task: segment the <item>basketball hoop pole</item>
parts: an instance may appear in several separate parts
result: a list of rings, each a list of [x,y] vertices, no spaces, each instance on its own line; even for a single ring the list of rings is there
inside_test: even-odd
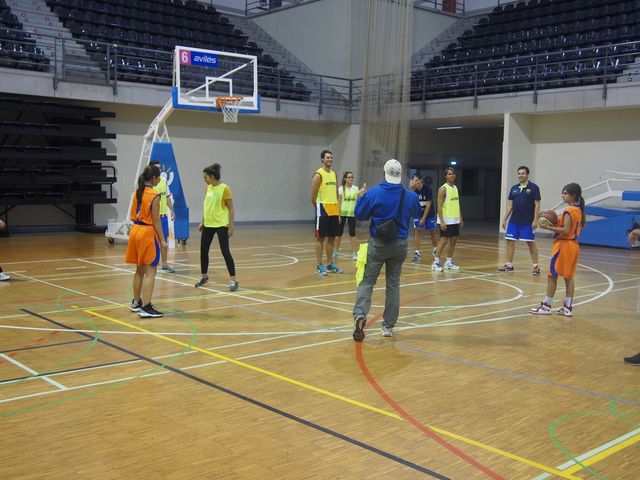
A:
[[[144,137],[138,163],[133,182],[133,190],[137,189],[137,180],[141,171],[149,162],[153,145],[155,141],[170,142],[166,126],[166,122],[174,110],[173,103],[173,99],[170,99],[163,107],[150,124],[148,129]],[[105,235],[111,243],[116,239],[127,240],[131,223],[129,216],[133,202],[133,197],[131,197],[129,202],[124,221],[115,223],[109,223]]]

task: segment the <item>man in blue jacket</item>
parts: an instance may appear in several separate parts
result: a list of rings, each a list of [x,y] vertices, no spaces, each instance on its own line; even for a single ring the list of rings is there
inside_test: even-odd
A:
[[[370,220],[367,262],[365,266],[364,277],[357,290],[353,313],[355,325],[353,335],[354,341],[362,341],[364,337],[364,329],[367,320],[366,316],[370,310],[372,293],[382,266],[386,265],[386,284],[385,305],[382,323],[382,336],[391,337],[399,314],[400,300],[399,287],[402,265],[407,256],[408,238],[410,219],[420,217],[420,208],[418,195],[401,185],[402,175],[402,165],[394,158],[386,162],[384,166],[385,180],[367,192],[356,201],[355,216],[357,220]],[[383,240],[377,229],[384,220],[394,220],[396,227],[396,238]],[[401,205],[401,195],[404,189],[404,198]]]

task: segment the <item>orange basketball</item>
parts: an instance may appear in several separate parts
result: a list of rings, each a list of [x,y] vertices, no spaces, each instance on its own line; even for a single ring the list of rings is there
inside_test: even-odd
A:
[[[549,226],[553,226],[557,223],[558,219],[557,214],[552,210],[547,210],[540,212],[538,220],[539,223],[543,223],[549,225]]]

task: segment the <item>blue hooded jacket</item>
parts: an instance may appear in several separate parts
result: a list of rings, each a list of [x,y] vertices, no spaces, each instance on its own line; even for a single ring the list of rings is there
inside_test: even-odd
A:
[[[421,214],[418,195],[406,188],[402,211],[397,215],[402,190],[404,187],[400,184],[392,184],[384,181],[366,192],[362,197],[358,198],[355,208],[355,217],[359,220],[372,220],[369,230],[372,237],[376,237],[377,233],[375,224],[388,219],[396,219],[397,229],[397,237],[404,240],[408,237],[410,218],[419,218]]]

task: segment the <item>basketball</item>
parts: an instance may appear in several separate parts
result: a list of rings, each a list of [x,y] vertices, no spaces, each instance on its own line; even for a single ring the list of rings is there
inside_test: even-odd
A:
[[[538,218],[538,222],[539,224],[543,224],[549,226],[553,226],[557,223],[558,219],[557,214],[552,210],[547,210],[541,212]]]

